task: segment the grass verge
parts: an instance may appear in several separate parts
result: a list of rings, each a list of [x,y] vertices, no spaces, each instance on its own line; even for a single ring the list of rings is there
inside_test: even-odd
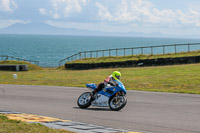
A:
[[[153,67],[126,68],[113,68],[105,69],[83,70],[69,70],[50,68],[52,69],[46,68],[35,70],[22,72],[0,71],[0,84],[8,84],[31,85],[40,85],[57,86],[80,87],[85,87],[85,84],[93,82],[97,83],[101,82],[114,71],[117,70],[121,72],[122,76],[121,80],[125,85],[127,89],[132,90],[155,91],[164,92],[187,93],[196,94],[200,94],[200,64],[189,64],[187,65],[161,66]],[[14,73],[18,74],[18,79],[13,79],[13,75]]]
[[[67,62],[68,64],[77,63],[94,63],[111,62],[119,62],[133,60],[139,60],[148,59],[165,58],[173,58],[178,57],[195,56],[200,56],[200,51],[194,51],[190,52],[182,52],[174,54],[174,53],[165,54],[163,55],[164,54],[152,55],[142,55],[120,56],[105,57],[93,58],[87,58],[79,60],[68,62]]]
[[[52,129],[42,125],[43,124],[33,123],[27,123],[19,121],[13,120],[8,119],[6,116],[0,114],[0,133],[14,133],[12,132],[17,133],[72,133],[72,132],[64,130]]]

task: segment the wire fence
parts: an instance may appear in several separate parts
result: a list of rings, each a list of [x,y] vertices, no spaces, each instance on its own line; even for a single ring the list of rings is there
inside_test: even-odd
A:
[[[187,44],[182,44],[164,45],[155,46],[139,47],[126,48],[110,49],[101,50],[89,51],[85,51],[77,53],[64,59],[60,60],[58,65],[54,63],[56,62],[43,63],[39,63],[39,61],[28,60],[15,57],[11,56],[4,55],[0,55],[0,60],[5,60],[3,61],[10,60],[23,61],[30,62],[30,63],[38,65],[42,67],[59,67],[63,65],[67,62],[83,59],[88,58],[110,57],[124,56],[145,55],[164,54],[173,53],[175,54],[179,52],[188,52],[198,50],[200,50],[200,43],[191,43]]]
[[[96,58],[103,57],[120,56],[128,56],[133,55],[131,56],[138,55],[146,55],[163,54],[173,53],[175,54],[179,52],[188,52],[200,49],[200,43],[191,43],[189,44],[182,44],[164,45],[155,46],[139,47],[126,48],[110,49],[100,50],[90,51],[86,51],[80,52],[66,58],[59,61],[59,67],[63,65],[67,62],[83,59],[88,58]]]
[[[43,63],[43,62],[39,64],[40,67],[49,68],[54,68],[58,67],[58,63],[53,62]]]
[[[0,60],[5,61],[10,60],[23,61],[29,62],[36,65],[39,65],[39,61],[28,60],[15,57],[11,56],[4,55],[0,55]]]

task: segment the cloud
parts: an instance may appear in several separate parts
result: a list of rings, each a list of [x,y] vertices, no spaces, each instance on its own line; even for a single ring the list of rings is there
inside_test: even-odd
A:
[[[52,9],[49,9],[42,8],[38,9],[41,15],[48,15],[54,18],[54,19],[65,18],[70,18],[74,16],[74,14],[81,13],[86,16],[84,19],[86,21],[90,21],[90,20],[102,22],[108,22],[122,24],[134,24],[147,25],[145,24],[156,25],[162,27],[178,27],[188,25],[196,26],[200,26],[200,13],[197,11],[193,9],[189,9],[188,11],[183,11],[179,9],[175,10],[169,9],[159,9],[149,0],[109,0],[109,2],[106,1],[108,0],[102,0],[100,1],[96,0],[92,1],[88,0],[51,0]],[[92,16],[88,15],[88,12],[93,12],[89,14]],[[87,5],[90,5],[90,8],[87,7]],[[87,11],[83,9],[88,8]]]
[[[46,15],[47,14],[47,10],[43,8],[41,8],[37,10],[41,13],[39,14]]]
[[[189,12],[185,13],[184,13],[181,11],[180,10],[178,11],[179,17],[180,22],[185,25],[189,25],[198,26],[199,28],[200,24],[200,13],[192,9],[189,9]]]
[[[199,12],[194,10],[190,10],[186,12],[179,10],[166,9],[160,10],[155,7],[155,5],[148,0],[121,0],[121,1],[117,3],[116,1],[115,6],[112,7],[113,9],[106,7],[109,5],[104,4],[104,5],[99,2],[96,2],[96,6],[98,9],[98,13],[97,18],[102,21],[114,22],[123,23],[134,23],[151,24],[166,25],[170,26],[175,25],[186,25],[188,24],[196,26],[200,26],[200,14]]]
[[[96,6],[99,8],[98,15],[100,19],[101,20],[105,20],[112,21],[113,20],[113,16],[111,14],[108,9],[98,2],[96,2]]]
[[[17,23],[27,24],[31,22],[31,20],[0,20],[0,29],[5,28]]]
[[[40,14],[50,16],[55,19],[50,19],[44,22],[52,26],[63,28],[72,28],[79,29],[96,31],[115,32],[133,32],[131,31],[148,33],[153,32],[158,32],[170,34],[174,33],[175,34],[184,34],[183,30],[192,31],[197,31],[198,27],[200,27],[200,10],[195,9],[193,8],[189,9],[185,9],[171,8],[159,7],[159,5],[156,5],[150,0],[92,0],[51,0],[51,8],[40,8],[39,10]]]
[[[63,17],[66,18],[64,17],[69,17],[71,14],[76,13],[80,13],[82,10],[84,5],[85,7],[90,0],[51,0],[52,7],[53,8],[49,10],[42,8],[39,9],[40,14],[45,15],[49,15],[56,19]]]
[[[0,11],[5,12],[11,12],[12,13],[14,9],[18,8],[18,6],[15,2],[14,0],[0,0]]]

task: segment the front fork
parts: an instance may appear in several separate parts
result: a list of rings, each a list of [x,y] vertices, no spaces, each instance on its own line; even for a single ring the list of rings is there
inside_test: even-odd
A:
[[[119,103],[120,102],[120,98],[117,96],[122,95],[124,95],[120,92],[117,92],[115,95],[115,104]]]

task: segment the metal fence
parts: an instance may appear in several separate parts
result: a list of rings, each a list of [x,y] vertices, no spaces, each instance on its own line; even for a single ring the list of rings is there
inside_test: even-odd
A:
[[[39,61],[27,60],[15,57],[11,56],[4,55],[0,55],[0,60],[7,61],[5,60],[10,60],[23,61],[29,62],[33,64],[39,65]]]
[[[163,54],[173,53],[175,54],[179,52],[188,52],[200,49],[200,43],[192,43],[188,44],[182,44],[164,45],[155,46],[139,47],[126,48],[110,49],[100,50],[90,51],[86,51],[80,52],[66,58],[59,61],[59,67],[63,65],[67,62],[78,60],[86,58],[93,58],[104,57],[119,56],[123,56],[146,55]]]
[[[41,67],[48,68],[54,68],[58,67],[58,63],[52,62],[45,63],[41,62],[40,62],[39,66]]]

